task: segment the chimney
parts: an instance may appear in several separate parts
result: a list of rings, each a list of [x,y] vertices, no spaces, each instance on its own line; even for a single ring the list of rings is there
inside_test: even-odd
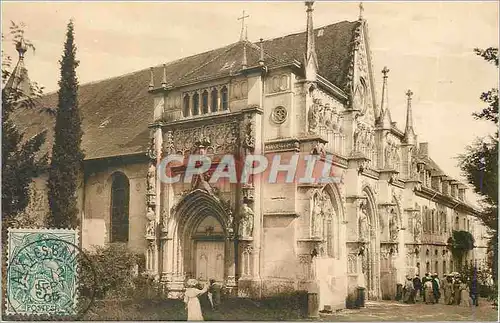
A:
[[[428,143],[426,142],[422,142],[424,143],[420,143],[419,148],[419,153],[424,156],[428,156],[429,154],[428,147]]]

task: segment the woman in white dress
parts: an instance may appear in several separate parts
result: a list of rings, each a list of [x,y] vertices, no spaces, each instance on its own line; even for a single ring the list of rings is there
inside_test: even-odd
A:
[[[187,321],[202,321],[204,320],[201,309],[200,302],[198,296],[208,291],[209,284],[205,284],[204,288],[201,290],[195,287],[198,283],[196,279],[189,279],[186,284],[186,290],[184,296],[184,301],[186,305],[187,313]]]

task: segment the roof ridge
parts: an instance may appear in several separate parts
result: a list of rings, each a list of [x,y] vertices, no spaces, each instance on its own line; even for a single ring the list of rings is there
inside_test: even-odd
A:
[[[207,61],[199,66],[188,72],[184,75],[180,77],[179,78],[179,79],[183,79],[201,69],[214,61],[220,57],[227,52],[235,47],[239,44],[239,42],[235,42],[235,43],[228,45],[224,46],[227,48],[225,50],[217,55],[216,55],[211,59]],[[213,51],[224,48],[225,47],[222,47],[212,50]],[[209,52],[204,52],[207,53]]]
[[[165,63],[167,67],[179,62],[206,54],[227,47],[229,48],[227,50],[239,43],[239,41],[234,43],[227,45],[215,48],[199,53],[188,56],[183,57],[170,61],[164,63],[160,63],[152,66],[154,68],[161,68]],[[92,85],[111,80],[117,79],[123,77],[129,76],[143,72],[148,70],[152,67],[148,67],[133,71],[123,74],[112,76],[106,77],[99,80],[92,81],[83,83],[78,85],[81,86]],[[298,35],[306,31],[300,31],[293,33],[284,35],[263,40],[263,42],[270,42],[276,40]],[[343,23],[355,23],[358,21],[352,21],[344,20],[342,21],[320,26],[313,29],[315,30],[325,28]],[[274,59],[279,61],[279,59],[270,53],[265,51],[268,56]],[[52,94],[57,93],[58,89],[52,91],[43,95],[48,95]],[[254,42],[247,40],[249,42],[256,45]],[[188,75],[187,73],[183,78]],[[190,74],[192,73],[188,72]]]

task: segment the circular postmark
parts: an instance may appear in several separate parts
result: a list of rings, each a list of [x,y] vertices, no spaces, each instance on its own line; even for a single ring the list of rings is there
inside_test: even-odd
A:
[[[92,305],[94,300],[94,295],[97,285],[97,276],[93,264],[83,250],[74,243],[46,234],[26,238],[22,244],[10,252],[7,273],[7,295],[6,314],[16,317],[21,316],[27,319],[39,318],[81,319]],[[80,278],[85,279],[85,284],[81,284]]]

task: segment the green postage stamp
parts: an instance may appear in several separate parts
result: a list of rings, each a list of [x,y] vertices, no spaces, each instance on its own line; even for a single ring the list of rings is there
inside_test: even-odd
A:
[[[73,315],[76,311],[78,279],[77,275],[78,263],[78,234],[75,230],[57,229],[9,229],[8,242],[8,261],[7,284],[6,311],[8,315]]]

